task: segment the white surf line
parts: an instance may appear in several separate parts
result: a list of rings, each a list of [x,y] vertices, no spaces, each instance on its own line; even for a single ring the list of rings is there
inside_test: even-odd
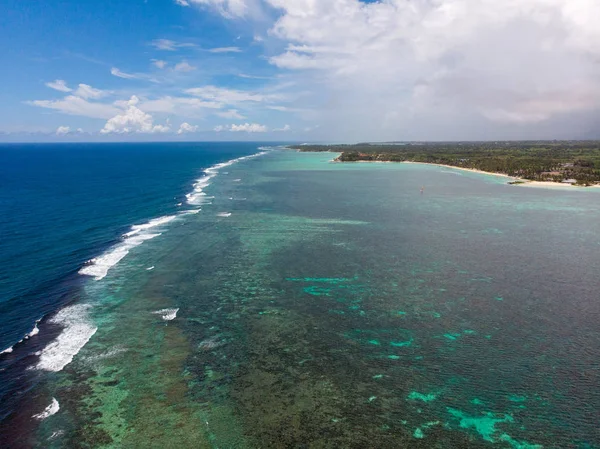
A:
[[[38,414],[34,414],[32,417],[39,420],[43,420],[55,414],[59,411],[60,407],[58,401],[54,398],[52,398],[52,401],[50,405],[42,412]]]
[[[0,350],[0,355],[3,354],[13,353],[15,347],[16,346],[34,336],[38,334],[39,334],[39,330],[38,325],[42,318],[36,320],[33,329],[29,332],[25,334],[23,338],[13,345],[1,351]]]
[[[98,329],[90,321],[88,313],[90,306],[82,304],[65,307],[60,311],[48,322],[64,326],[63,330],[55,340],[51,342],[41,351],[39,360],[35,368],[42,370],[56,372],[60,371],[73,360],[74,356],[81,350]]]
[[[225,162],[214,165],[204,170],[204,176],[195,181],[193,187],[193,191],[187,194],[186,196],[188,204],[195,205],[199,205],[206,204],[211,198],[207,196],[204,190],[210,184],[210,180],[216,176],[222,168],[233,165],[238,162],[258,157],[268,153],[269,152],[260,147],[261,151],[251,155],[238,158]]]
[[[149,232],[155,228],[163,226],[177,218],[177,215],[170,215],[157,218],[140,225],[133,225],[130,231],[124,234],[122,242],[114,246],[98,257],[90,260],[87,264],[79,270],[79,274],[91,276],[96,280],[101,280],[107,275],[108,271],[127,255],[131,249],[142,244],[145,240],[150,240],[162,234],[159,232]]]
[[[176,215],[172,215],[155,218],[150,220],[146,223],[132,226],[130,231],[123,235],[123,241],[112,247],[99,256],[88,261],[85,266],[79,270],[79,274],[90,276],[97,280],[101,280],[107,275],[109,270],[121,261],[129,252],[133,248],[140,245],[145,241],[160,236],[162,232],[149,232],[155,228],[159,228],[169,223],[179,217],[185,215],[198,213],[201,209],[196,209],[183,211]],[[200,178],[194,183],[192,192],[186,194],[187,203],[193,206],[199,206],[208,202],[211,198],[207,196],[204,190],[210,184],[210,180],[216,176],[222,168],[229,166],[241,161],[257,157],[268,153],[268,151],[260,151],[260,152],[221,163],[216,164],[204,170],[204,176]]]

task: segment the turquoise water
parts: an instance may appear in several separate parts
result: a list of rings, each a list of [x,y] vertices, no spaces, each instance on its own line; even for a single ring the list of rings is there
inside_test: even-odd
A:
[[[274,151],[222,169],[205,191],[215,198],[200,211],[167,224],[168,232],[132,249],[103,279],[86,283],[71,315],[82,332],[94,330],[87,344],[60,371],[50,371],[34,392],[28,410],[42,411],[56,399],[60,410],[35,425],[21,440],[34,447],[370,447],[441,447],[480,448],[600,447],[597,412],[600,407],[598,271],[600,267],[599,191],[534,189],[505,185],[502,178],[412,164],[330,164],[331,154]]]

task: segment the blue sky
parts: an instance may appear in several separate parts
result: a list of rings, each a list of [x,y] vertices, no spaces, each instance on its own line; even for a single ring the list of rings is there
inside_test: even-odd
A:
[[[598,138],[600,102],[600,32],[591,17],[600,17],[600,6],[594,0],[435,0],[388,0],[364,2],[355,0],[147,0],[88,2],[69,0],[24,1],[4,0],[0,22],[4,68],[1,72],[0,140],[114,141],[119,140],[409,140],[555,138]]]

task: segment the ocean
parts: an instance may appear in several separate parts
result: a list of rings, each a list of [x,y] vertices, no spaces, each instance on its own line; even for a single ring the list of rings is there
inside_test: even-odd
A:
[[[600,448],[597,412],[600,408],[599,268],[600,264],[598,189],[543,189],[507,185],[504,178],[427,165],[382,163],[332,163],[332,153],[300,153],[258,143],[195,144],[15,145],[0,147],[0,268],[0,404],[0,441],[3,447],[317,447]]]

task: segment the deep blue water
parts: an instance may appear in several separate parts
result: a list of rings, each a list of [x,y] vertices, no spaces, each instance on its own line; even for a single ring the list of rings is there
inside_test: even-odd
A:
[[[214,164],[256,152],[259,145],[255,143],[171,143],[129,144],[17,144],[0,146],[0,351],[13,345],[32,329],[36,321],[72,299],[68,294],[73,283],[84,280],[77,272],[83,264],[117,241],[134,224],[140,224],[156,217],[173,214],[185,209],[185,196],[192,188],[193,181],[202,174],[202,170]]]

